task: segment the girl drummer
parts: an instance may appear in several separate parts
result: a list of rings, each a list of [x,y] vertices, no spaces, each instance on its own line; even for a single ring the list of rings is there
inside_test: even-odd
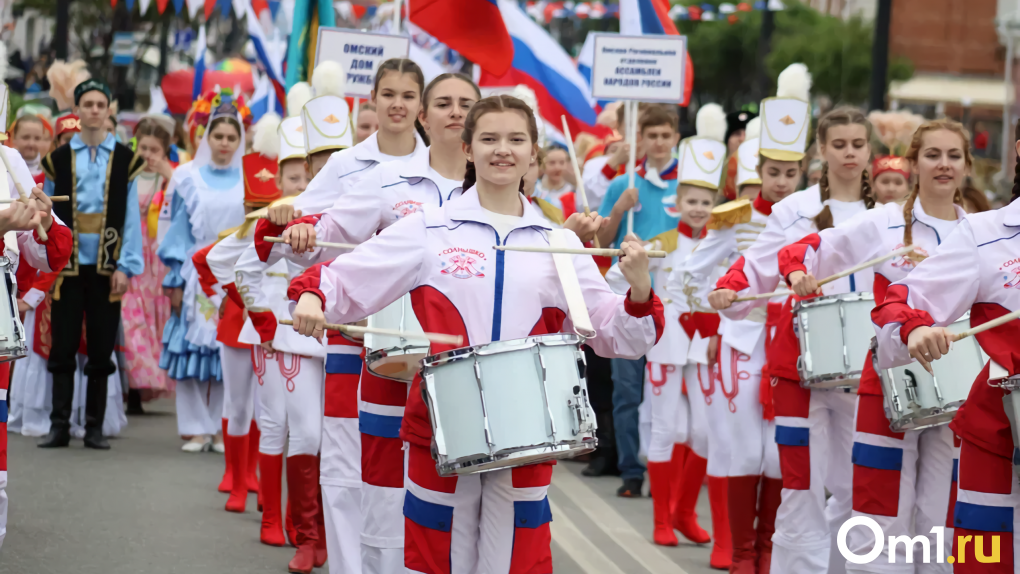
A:
[[[1020,249],[1020,200],[1020,167],[1016,170],[1011,204],[998,210],[967,215],[949,236],[943,238],[941,246],[903,279],[889,286],[884,302],[873,310],[872,318],[878,329],[878,351],[883,363],[904,364],[911,356],[928,369],[932,360],[954,360],[950,346],[953,339],[946,327],[969,311],[971,325],[977,325],[1020,309],[1020,272],[1020,259],[1015,256]],[[972,385],[968,398],[948,427],[962,439],[955,507],[953,511],[953,571],[959,573],[1015,573],[1020,539],[1014,534],[1020,514],[1020,493],[1012,465],[1016,452],[1000,384],[1020,374],[1020,354],[1015,343],[1020,339],[1020,322],[1015,320],[975,335],[982,349],[991,359]],[[929,176],[944,180],[948,167]],[[961,162],[957,158],[952,171],[959,171]],[[1020,126],[1016,127],[1016,137],[1020,140]],[[1020,158],[1020,141],[1015,147]],[[943,187],[943,180],[933,185]]]
[[[971,160],[968,135],[958,122],[943,119],[925,123],[916,131],[906,156],[918,180],[903,206],[893,201],[838,226],[808,236],[780,250],[778,267],[798,297],[810,297],[819,293],[817,277],[830,276],[908,245],[915,245],[913,252],[886,261],[875,268],[874,295],[878,305],[885,299],[889,283],[903,279],[929,254],[935,253],[964,216],[962,188]],[[952,554],[954,446],[953,433],[946,425],[902,433],[891,432],[884,408],[883,388],[868,353],[858,393],[853,450],[853,515],[867,516],[879,523],[884,536],[928,536],[932,545],[942,542],[947,556]],[[876,542],[869,528],[857,527],[848,530],[847,547],[855,554],[867,554]],[[905,564],[907,548],[890,546],[875,561]],[[847,572],[872,570],[848,561]],[[949,527],[945,537],[935,535],[932,526]],[[864,236],[875,240],[860,241]]]
[[[829,569],[831,541],[851,513],[851,453],[855,402],[853,394],[839,390],[812,390],[801,387],[798,368],[799,344],[793,325],[792,297],[781,303],[768,303],[766,364],[772,384],[761,388],[766,393],[773,393],[772,399],[763,396],[762,403],[773,404],[783,481],[782,503],[777,514],[770,570],[787,574],[812,574]],[[765,305],[766,299],[734,304],[736,297],[775,292],[782,278],[777,265],[779,250],[811,233],[833,227],[874,206],[866,168],[870,153],[870,123],[858,109],[838,108],[822,117],[816,130],[824,165],[820,183],[773,206],[767,227],[757,240],[717,283],[717,289],[708,297],[713,308],[730,318],[746,318],[753,308]],[[868,270],[826,285],[823,291],[825,295],[871,290],[872,272]],[[768,118],[763,120],[762,149],[789,116],[774,113],[771,126]],[[841,565],[844,561],[837,551],[831,553],[832,561]],[[833,494],[827,502],[826,489]]]
[[[497,251],[492,243],[547,247],[546,226],[519,193],[523,177],[536,154],[537,127],[531,111],[521,100],[503,95],[480,100],[467,115],[462,139],[468,158],[463,195],[438,208],[413,214],[327,266],[315,266],[291,284],[290,297],[299,301],[294,313],[295,329],[306,335],[321,336],[325,322],[350,322],[363,319],[410,291],[417,316],[424,330],[462,335],[467,346],[565,330],[566,304],[551,256]],[[549,523],[551,519],[546,493],[551,477],[551,466],[543,464],[459,477],[439,477],[429,450],[432,434],[417,378],[412,386],[400,435],[408,443],[405,501],[405,568],[419,572],[441,570],[499,572],[552,570]],[[640,244],[626,242],[621,269],[632,287],[628,296],[613,295],[589,256],[573,256],[584,297],[600,336],[587,341],[604,356],[641,357],[657,340],[663,324],[661,303],[650,288],[647,256]],[[432,353],[450,350],[449,346],[433,345]],[[568,234],[571,247],[581,247],[579,240]]]

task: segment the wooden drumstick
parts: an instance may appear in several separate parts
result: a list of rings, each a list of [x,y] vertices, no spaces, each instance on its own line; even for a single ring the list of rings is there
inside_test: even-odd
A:
[[[911,252],[916,248],[916,245],[911,245],[893,251],[882,256],[868,261],[828,277],[818,282],[819,287],[868,268],[872,267],[885,261]],[[794,294],[788,290],[781,291],[737,298],[734,302],[741,302]]]
[[[373,328],[350,325],[327,324],[323,327],[327,330],[331,330],[351,334],[373,334],[411,339],[427,340],[431,342],[459,346],[463,346],[463,337],[436,333],[417,333],[388,329]],[[293,321],[284,319],[279,321],[279,324],[293,326]]]
[[[29,201],[29,197],[25,192],[23,187],[17,176],[12,168],[5,151],[0,151],[0,158],[2,160],[7,172],[12,179],[20,197],[18,200],[27,205]],[[39,238],[43,242],[48,241],[48,237],[45,230],[44,230],[41,222],[36,225],[36,232]]]
[[[521,246],[503,246],[493,246],[495,250],[540,253],[558,253],[580,255],[587,255],[611,257],[618,257],[624,255],[623,249],[597,248],[563,248],[543,247]],[[666,251],[646,251],[649,258],[664,258],[668,255]]]
[[[561,115],[561,119],[569,155],[572,163],[576,181],[576,188],[581,197],[585,215],[589,217],[591,214],[583,182],[581,169],[573,143],[571,133],[565,115]],[[593,239],[593,244],[595,248],[600,248],[597,232]]]
[[[65,202],[70,200],[69,196],[50,196],[50,201],[54,203],[61,202]],[[0,204],[7,204],[16,202],[21,201],[21,199],[9,198],[0,198]]]
[[[354,249],[359,246],[355,244],[338,243],[324,242],[317,242],[315,246],[320,247],[343,249]],[[290,244],[281,237],[264,237],[265,242],[273,243]]]
[[[1020,318],[1020,310],[1018,310],[989,321],[960,333],[953,336],[952,340],[955,342],[978,334],[987,330],[992,329],[1009,322]]]

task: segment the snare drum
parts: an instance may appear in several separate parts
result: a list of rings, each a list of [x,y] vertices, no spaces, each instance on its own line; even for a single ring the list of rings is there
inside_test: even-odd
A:
[[[25,331],[18,312],[17,299],[17,284],[12,263],[7,257],[0,257],[0,272],[6,280],[0,282],[0,286],[3,290],[0,294],[0,362],[12,361],[26,356],[27,348]]]
[[[586,365],[580,337],[573,334],[553,334],[463,348],[427,357],[423,362],[422,394],[428,409],[434,434],[433,453],[440,476],[470,474],[572,457],[593,451],[596,445],[594,412],[589,405],[585,375]]]
[[[1010,424],[1012,439],[1013,437],[1014,447],[1012,461],[1015,474],[1020,478],[1020,427],[1018,427],[1018,421],[1020,421],[1020,388],[1020,376],[1015,376],[999,381],[998,386],[1009,392],[1003,394],[1003,407]]]
[[[826,389],[845,387],[856,388],[859,384],[870,341],[874,335],[874,329],[871,319],[871,311],[874,307],[873,293],[848,293],[820,297],[794,302],[792,310],[796,317],[796,326],[801,354],[798,360],[798,370],[803,388]]]
[[[903,366],[879,370],[877,340],[872,341],[873,364],[879,374],[883,390],[885,411],[892,431],[918,430],[950,422],[966,399],[974,382],[989,359],[980,347],[975,337],[969,337],[952,344],[951,352],[930,364],[936,376],[931,375],[916,361]],[[969,312],[947,328],[952,332],[959,333],[970,328]]]
[[[364,338],[364,345],[366,349],[366,365],[369,371],[378,376],[410,382],[419,369],[419,364],[428,354],[429,344],[426,339],[407,339],[399,337],[365,333]],[[367,326],[371,328],[391,329],[408,332],[425,334],[412,309],[410,294],[406,294],[400,299],[367,319]]]

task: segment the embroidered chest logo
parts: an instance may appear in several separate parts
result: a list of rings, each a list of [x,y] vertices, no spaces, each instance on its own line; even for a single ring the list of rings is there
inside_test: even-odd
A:
[[[928,257],[929,253],[924,249],[920,247],[916,247],[913,252],[915,255],[913,259],[907,254],[893,260],[890,264],[893,268],[911,270],[922,260]],[[894,251],[906,247],[901,242],[893,249]]]
[[[447,248],[438,255],[442,258],[441,264],[441,273],[460,279],[468,279],[474,277],[484,277],[486,254],[473,249],[457,248]]]
[[[411,200],[407,200],[396,203],[391,210],[400,218],[403,218],[421,210],[423,203]]]
[[[1009,289],[1012,288],[1020,289],[1020,258],[1014,258],[1005,262],[1000,266],[999,270],[1003,272],[1003,279],[1004,283],[1003,288]]]

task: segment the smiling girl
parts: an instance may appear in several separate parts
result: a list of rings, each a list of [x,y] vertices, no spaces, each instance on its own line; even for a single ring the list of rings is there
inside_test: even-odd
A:
[[[547,226],[521,195],[522,179],[536,155],[537,126],[531,109],[511,96],[494,96],[479,101],[466,116],[462,140],[467,159],[463,195],[435,208],[410,215],[328,265],[314,267],[290,284],[290,298],[299,302],[294,312],[295,330],[310,336],[322,336],[325,322],[354,322],[378,311],[410,291],[416,315],[424,330],[462,335],[465,345],[480,345],[532,335],[571,331],[565,298],[550,255],[496,251],[492,244],[548,246]],[[552,571],[547,493],[552,465],[542,464],[458,477],[439,477],[430,452],[432,432],[417,376],[411,387],[400,435],[407,445],[406,493],[403,503],[405,522],[404,565],[407,570],[506,573],[513,571]],[[640,357],[652,347],[662,329],[662,307],[650,286],[647,255],[638,243],[626,242],[621,269],[632,288],[628,296],[614,295],[589,256],[572,256],[586,303],[599,336],[587,341],[603,356]],[[443,272],[451,251],[475,253],[487,272],[468,276]],[[449,345],[433,344],[431,354],[451,350]],[[581,248],[579,239],[567,232],[569,246]]]
[[[875,267],[874,296],[876,304],[882,304],[890,284],[906,277],[927,255],[934,253],[965,215],[961,189],[971,164],[968,134],[958,122],[944,119],[924,123],[915,133],[906,157],[918,179],[904,206],[892,202],[840,225],[806,237],[779,252],[779,269],[798,297],[810,297],[820,292],[817,277],[826,277],[911,244],[918,246],[912,253],[889,260]],[[902,433],[891,432],[884,408],[883,389],[869,352],[857,392],[853,455],[853,516],[866,516],[878,522],[885,536],[918,535],[928,537],[932,545],[943,542],[945,555],[952,555],[953,536],[951,528],[944,537],[930,533],[933,526],[947,526],[946,517],[952,515],[952,476],[954,468],[954,435],[947,425]],[[868,528],[851,528],[846,543],[853,554],[864,555],[875,545],[874,536]],[[889,555],[891,544],[876,561],[892,563],[906,563],[905,554]],[[846,572],[871,571],[848,561]],[[902,462],[891,468],[879,462],[891,457]],[[893,471],[878,474],[876,468]]]

